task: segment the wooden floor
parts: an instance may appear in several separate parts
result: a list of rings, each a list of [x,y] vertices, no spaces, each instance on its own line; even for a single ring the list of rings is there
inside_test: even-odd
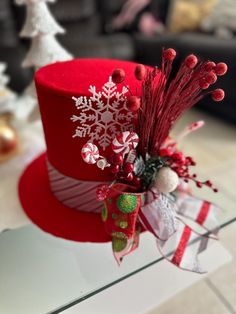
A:
[[[187,141],[183,144],[183,150],[186,151],[197,160],[199,172],[204,174],[224,188],[222,193],[227,195],[228,202],[231,202],[231,211],[235,201],[235,216],[236,214],[236,128],[204,114],[202,112],[190,111],[179,123],[177,129],[179,129],[188,122],[192,122],[196,120],[205,120],[206,126],[194,134],[189,137]],[[190,288],[180,293],[170,300],[147,314],[168,314],[172,313],[177,314],[215,314],[236,313],[236,222],[221,230],[220,238],[225,247],[229,250],[233,257],[233,261]],[[225,210],[227,210],[228,203],[225,201]]]

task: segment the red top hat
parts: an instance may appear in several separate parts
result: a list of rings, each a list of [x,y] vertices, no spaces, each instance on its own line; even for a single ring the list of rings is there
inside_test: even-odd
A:
[[[34,223],[44,230],[57,236],[76,241],[83,241],[102,242],[110,240],[104,229],[100,214],[102,204],[96,201],[95,192],[98,185],[102,182],[106,182],[112,179],[110,173],[105,170],[102,172],[96,167],[91,168],[88,164],[84,163],[81,156],[81,149],[93,136],[93,140],[100,143],[103,149],[101,153],[105,158],[109,153],[107,147],[110,142],[113,131],[117,132],[129,128],[132,123],[132,118],[124,105],[123,89],[122,85],[116,86],[109,78],[114,68],[123,68],[126,73],[126,84],[133,93],[140,93],[141,83],[134,79],[135,63],[122,61],[99,59],[79,59],[66,62],[61,62],[49,65],[38,70],[35,77],[35,81],[47,148],[47,152],[31,163],[23,174],[19,184],[19,194],[22,205],[26,213]],[[84,112],[90,117],[90,121],[84,121]],[[81,124],[84,128],[81,134]],[[90,128],[88,133],[86,127]]]
[[[127,255],[138,247],[139,234],[143,227],[153,234],[156,239],[159,251],[169,261],[180,268],[197,272],[203,272],[199,264],[195,249],[189,254],[188,245],[195,237],[196,231],[178,216],[192,220],[203,230],[208,230],[208,219],[216,226],[212,212],[216,209],[212,203],[191,196],[188,189],[182,187],[180,179],[186,182],[192,180],[200,188],[205,185],[217,192],[210,180],[201,182],[188,171],[195,163],[192,158],[183,154],[169,134],[173,125],[178,118],[207,94],[211,93],[213,100],[220,101],[224,99],[224,91],[220,89],[209,92],[204,91],[217,81],[217,77],[225,74],[228,66],[223,63],[216,64],[209,61],[199,63],[196,56],[189,54],[182,63],[176,75],[172,78],[171,72],[176,53],[174,49],[163,50],[161,69],[147,69],[142,65],[127,62],[93,59],[77,60],[49,65],[37,71],[35,80],[47,147],[47,152],[34,161],[25,171],[19,183],[19,193],[22,204],[27,214],[39,227],[52,234],[71,240],[101,242],[112,240],[113,253],[118,263]],[[200,126],[196,123],[184,130],[184,135]],[[201,251],[206,239],[202,236],[197,252]],[[171,257],[164,249],[170,249],[170,243],[174,243]],[[169,194],[176,191],[176,201]],[[97,200],[103,201],[103,209]],[[90,167],[91,163],[98,167]],[[111,185],[107,183],[114,179]]]

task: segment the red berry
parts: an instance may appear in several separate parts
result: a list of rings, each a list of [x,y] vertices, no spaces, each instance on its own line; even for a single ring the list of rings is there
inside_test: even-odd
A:
[[[112,165],[110,168],[111,173],[116,174],[118,173],[120,168],[119,165]]]
[[[225,94],[224,90],[220,89],[217,89],[213,91],[212,94],[212,99],[217,102],[222,101],[224,99],[225,95]]]
[[[133,181],[133,179],[134,177],[132,173],[128,173],[126,179],[128,181]]]
[[[185,60],[185,64],[188,68],[192,69],[197,65],[198,61],[198,59],[195,55],[191,54],[192,55],[187,56]]]
[[[124,159],[123,158],[122,154],[115,154],[113,158],[113,161],[115,165],[121,165],[122,164]]]
[[[138,64],[135,69],[135,75],[136,79],[141,81],[145,78],[146,74],[146,69],[144,65],[140,64]]]
[[[216,188],[215,188],[212,190],[216,193],[218,193],[219,190]]]
[[[174,49],[170,48],[168,49],[163,51],[163,59],[167,61],[173,61],[175,59],[176,55],[176,51]]]
[[[185,156],[180,152],[175,152],[172,156],[171,158],[177,163],[182,164],[184,164],[186,160]]]
[[[212,71],[213,72],[209,72],[205,77],[205,81],[209,84],[214,84],[217,80],[217,75]]]
[[[200,80],[199,84],[200,88],[204,90],[209,88],[210,84],[206,82],[206,81],[204,78]]]
[[[131,173],[134,169],[134,164],[130,162],[128,162],[124,164],[124,171],[127,173]]]
[[[215,72],[218,76],[222,76],[225,75],[228,69],[228,68],[227,64],[226,64],[222,62],[221,62],[217,64],[215,68]]]
[[[206,184],[208,187],[212,187],[212,183],[209,179],[208,181],[207,179]]]
[[[115,69],[112,73],[112,80],[113,82],[118,84],[123,82],[125,78],[125,71],[122,69],[119,68]]]
[[[206,63],[205,66],[205,70],[206,72],[210,72],[215,68],[216,64],[214,62],[210,61]]]
[[[202,183],[200,182],[196,182],[196,186],[199,188],[202,188]]]
[[[127,103],[126,105],[128,110],[132,111],[133,112],[137,111],[140,107],[141,105],[141,101],[139,97],[135,96],[130,96],[128,100],[127,99]]]
[[[172,151],[166,148],[161,148],[163,149],[160,149],[159,153],[160,157],[169,157],[174,153]]]

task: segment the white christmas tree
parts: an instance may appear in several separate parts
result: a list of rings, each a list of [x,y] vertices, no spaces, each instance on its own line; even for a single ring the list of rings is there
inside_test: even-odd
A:
[[[9,81],[9,77],[4,73],[6,69],[6,64],[0,62],[0,115],[7,112],[12,112],[13,110],[13,101],[15,97],[14,93],[8,88],[7,89],[7,85]]]
[[[26,5],[26,19],[23,27],[20,33],[20,37],[30,38],[32,39],[31,46],[22,64],[23,67],[34,67],[35,70],[45,65],[59,61],[63,61],[72,59],[72,55],[63,48],[56,39],[54,35],[62,33],[66,31],[59,25],[51,14],[47,6],[46,2],[56,2],[53,0],[15,0],[16,4],[21,5]],[[27,94],[36,98],[34,82],[32,82],[26,90]]]

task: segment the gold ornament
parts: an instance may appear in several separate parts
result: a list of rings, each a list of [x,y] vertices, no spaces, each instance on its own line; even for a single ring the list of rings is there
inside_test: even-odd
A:
[[[9,125],[8,120],[4,116],[0,117],[0,162],[3,162],[9,159],[16,154],[18,146],[18,142],[17,135],[14,129]]]

